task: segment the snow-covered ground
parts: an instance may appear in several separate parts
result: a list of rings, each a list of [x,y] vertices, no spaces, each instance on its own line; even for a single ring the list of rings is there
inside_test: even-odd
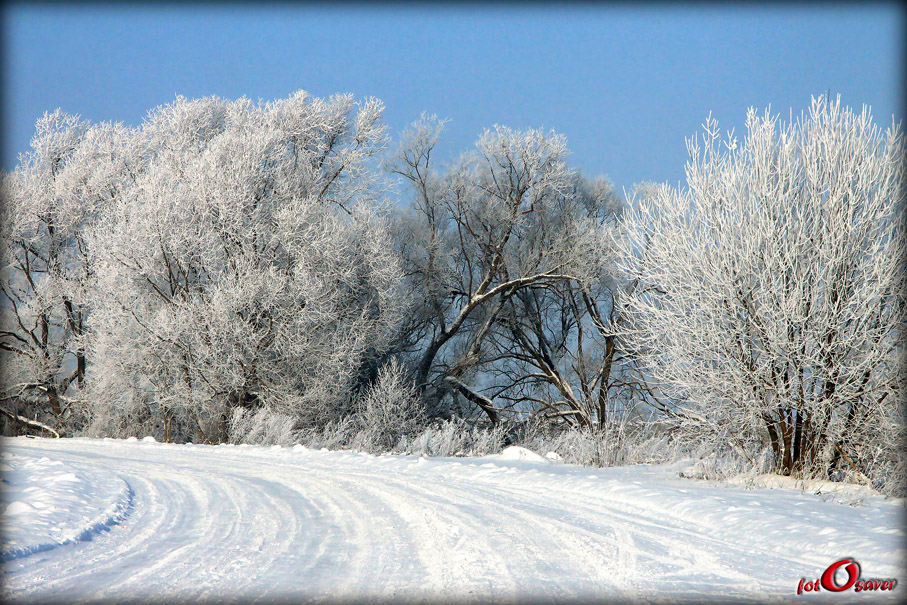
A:
[[[679,478],[679,465],[584,469],[511,450],[498,457],[429,459],[274,447],[171,445],[142,440],[2,439],[3,598],[21,601],[139,600],[348,601],[355,598],[428,601],[525,602],[572,600],[747,600],[895,601],[904,594],[902,585],[886,593],[795,593],[802,577],[812,582],[833,562],[849,556],[860,562],[863,578],[904,579],[904,504],[869,495],[852,506],[806,491],[725,485]]]

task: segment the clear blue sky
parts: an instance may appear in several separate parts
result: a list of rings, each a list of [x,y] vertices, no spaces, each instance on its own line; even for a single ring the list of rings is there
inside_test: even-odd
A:
[[[876,120],[889,125],[892,114],[902,119],[901,78],[904,13],[896,4],[864,6],[855,4],[679,5],[503,4],[489,8],[474,4],[375,7],[344,4],[334,9],[312,5],[195,4],[162,6],[64,3],[4,6],[3,169],[13,168],[17,154],[27,148],[36,117],[57,107],[95,121],[110,120],[138,125],[150,107],[171,101],[176,94],[275,99],[302,88],[318,96],[341,92],[381,98],[387,105],[386,121],[395,134],[424,110],[451,119],[442,152],[451,155],[469,148],[483,128],[498,123],[514,127],[550,127],[567,136],[575,165],[591,176],[608,174],[619,188],[644,180],[676,182],[683,178],[684,138],[695,133],[708,113],[740,133],[747,106],[767,106],[784,115],[807,108],[810,96],[830,89],[850,105],[871,104]]]

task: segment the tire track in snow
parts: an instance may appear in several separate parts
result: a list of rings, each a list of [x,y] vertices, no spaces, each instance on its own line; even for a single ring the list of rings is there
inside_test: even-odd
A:
[[[459,479],[449,485],[429,487],[402,482],[397,486],[405,496],[416,492],[429,507],[435,507],[443,512],[446,526],[460,528],[461,542],[480,553],[497,553],[497,558],[480,565],[480,569],[489,570],[491,579],[497,584],[506,584],[503,594],[517,595],[531,585],[537,590],[540,583],[548,583],[545,593],[557,598],[578,598],[588,593],[626,595],[629,587],[620,577],[606,575],[603,562],[613,559],[616,550],[606,536],[577,529],[553,515],[539,515],[540,507],[535,503],[527,502],[523,507],[510,497],[501,497],[493,491],[480,489]],[[509,545],[509,552],[501,552],[501,544]]]
[[[734,598],[762,601],[770,597],[767,593],[752,589],[756,582],[741,591],[738,583],[754,581],[753,576],[739,571],[740,566],[728,561],[753,561],[756,568],[764,568],[768,557],[751,546],[710,535],[702,526],[683,523],[658,508],[647,507],[638,501],[629,506],[601,497],[592,497],[577,490],[550,487],[543,498],[533,500],[533,490],[512,485],[496,486],[501,495],[499,505],[512,508],[530,506],[536,519],[546,518],[550,524],[563,524],[562,535],[585,535],[587,543],[592,543],[597,536],[605,537],[613,544],[617,555],[598,558],[605,571],[622,580],[623,598],[662,595],[665,589],[664,581],[675,576],[678,580],[673,590],[682,592],[693,574],[701,575],[703,570],[711,570],[710,583],[715,586],[724,585],[724,595],[737,593]],[[787,560],[769,564],[785,571],[784,580],[789,584],[791,566]],[[640,563],[642,558],[662,566]],[[687,597],[694,598],[699,594],[694,590]],[[723,552],[723,558],[715,557],[715,552]]]
[[[651,488],[614,492],[615,481],[574,480],[570,475],[509,468],[505,465],[433,461],[427,466],[412,458],[386,458],[343,453],[202,446],[184,447],[110,441],[64,440],[14,444],[13,449],[26,455],[48,456],[72,465],[107,464],[133,488],[133,514],[90,542],[72,544],[4,566],[4,595],[14,600],[73,601],[118,600],[145,595],[169,601],[236,600],[346,601],[354,598],[518,602],[544,595],[549,601],[602,599],[697,598],[704,586],[721,595],[756,601],[774,598],[790,586],[798,565],[812,565],[821,558],[803,553],[777,554],[784,549],[768,537],[745,543],[686,512],[666,509]]]

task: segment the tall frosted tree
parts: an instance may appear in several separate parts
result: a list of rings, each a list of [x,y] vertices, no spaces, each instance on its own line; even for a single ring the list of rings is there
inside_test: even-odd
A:
[[[121,126],[107,123],[91,125],[77,117],[57,110],[39,118],[29,151],[21,155],[18,167],[2,179],[2,221],[3,261],[0,270],[0,309],[2,313],[0,347],[4,352],[5,402],[26,406],[18,411],[40,419],[64,433],[83,419],[80,400],[89,363],[85,340],[91,272],[87,256],[86,232],[90,225],[119,198],[144,161],[134,144],[134,132]]]
[[[623,267],[632,286],[621,298],[627,322],[626,339],[659,383],[673,398],[687,427],[725,436],[732,443],[758,442],[771,448],[778,473],[805,471],[827,473],[837,469],[863,472],[882,450],[889,459],[900,449],[898,436],[903,424],[903,376],[905,303],[904,144],[898,124],[883,131],[873,122],[868,108],[857,113],[823,97],[814,99],[807,115],[785,123],[769,113],[748,112],[743,144],[722,137],[714,121],[708,120],[701,140],[690,140],[686,188],[652,187],[624,222],[626,236],[620,243]]]
[[[358,103],[348,94],[319,100],[302,92],[272,103],[181,98],[151,112],[139,132],[149,164],[86,239],[96,279],[92,292],[91,349],[98,363],[91,380],[95,431],[120,433],[148,425],[170,440],[178,429],[187,437],[211,442],[225,439],[227,420],[235,408],[266,408],[293,417],[302,424],[329,421],[347,401],[361,363],[387,347],[406,304],[399,290],[400,270],[380,212],[370,160],[385,144],[381,102],[370,99]]]

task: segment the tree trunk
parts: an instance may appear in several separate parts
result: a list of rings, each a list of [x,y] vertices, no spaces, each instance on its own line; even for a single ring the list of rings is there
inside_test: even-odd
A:
[[[767,430],[769,434],[772,450],[775,460],[775,464],[776,470],[778,465],[777,461],[781,460],[781,450],[780,443],[777,432],[774,425],[774,421],[766,413],[762,418],[765,421]]]
[[[428,377],[432,364],[438,352],[443,344],[447,342],[453,333],[443,332],[440,336],[431,343],[423,355],[417,371],[416,382],[417,386],[422,394],[426,390]]]
[[[606,337],[606,343],[604,359],[600,379],[598,397],[598,414],[599,430],[604,431],[607,423],[607,403],[608,383],[612,366],[615,349],[615,338],[612,334]]]
[[[792,465],[791,472],[798,472],[802,470],[801,446],[802,442],[802,417],[799,411],[794,410],[794,425],[793,429],[794,433],[793,438]]]
[[[62,410],[60,406],[60,402],[56,387],[52,385],[47,385],[47,395],[49,404],[52,412],[55,416],[59,418],[62,414]]]

